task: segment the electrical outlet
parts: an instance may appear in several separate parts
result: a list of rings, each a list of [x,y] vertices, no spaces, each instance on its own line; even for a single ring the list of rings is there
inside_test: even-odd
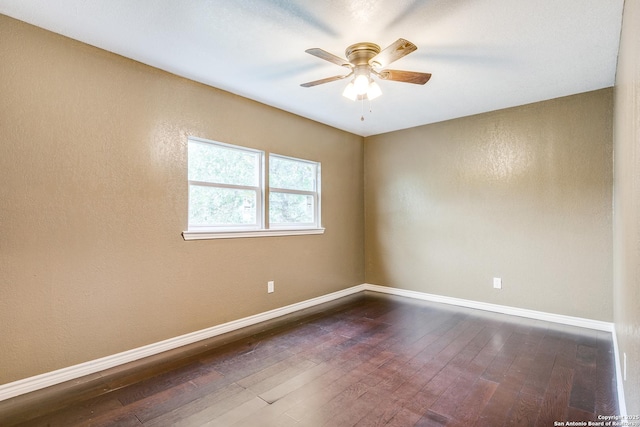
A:
[[[493,280],[493,288],[498,289],[502,289],[502,279],[500,278],[494,277]]]
[[[268,281],[267,286],[267,292],[269,293],[273,293],[274,291],[274,281]]]

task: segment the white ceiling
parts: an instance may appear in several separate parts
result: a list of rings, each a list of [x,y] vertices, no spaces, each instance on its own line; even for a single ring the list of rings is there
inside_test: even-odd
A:
[[[286,0],[0,0],[1,13],[167,71],[363,136],[368,136],[469,115],[612,86],[614,82],[622,15],[623,0],[330,0]],[[343,58],[347,45],[368,40],[385,48],[399,38],[407,39],[418,45],[418,50],[394,63],[390,68],[433,73],[431,80],[424,86],[388,81],[379,82],[384,95],[372,102],[372,111],[364,104],[364,120],[360,121],[363,105],[340,96],[347,81],[343,80],[309,88],[300,88],[300,83],[345,73],[345,69],[305,53],[308,48],[319,47]]]

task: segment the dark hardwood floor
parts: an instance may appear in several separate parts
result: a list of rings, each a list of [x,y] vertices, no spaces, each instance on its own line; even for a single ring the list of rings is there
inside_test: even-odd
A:
[[[0,402],[0,426],[278,426],[554,426],[554,422],[597,420],[597,416],[617,414],[616,386],[611,334],[510,316],[374,294],[365,294],[270,322],[229,337],[221,337],[76,381]]]

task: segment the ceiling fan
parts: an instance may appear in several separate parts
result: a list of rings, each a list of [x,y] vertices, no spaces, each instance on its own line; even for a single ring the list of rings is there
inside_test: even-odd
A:
[[[302,87],[310,87],[347,78],[354,77],[344,90],[343,95],[349,99],[356,100],[373,99],[381,95],[381,89],[373,79],[373,76],[383,80],[388,80],[423,85],[430,79],[431,74],[418,72],[386,69],[388,65],[416,50],[417,46],[406,40],[401,38],[383,50],[378,45],[368,42],[362,42],[351,45],[345,50],[346,60],[319,48],[308,48],[305,52],[351,70],[348,74],[334,76],[301,84]]]

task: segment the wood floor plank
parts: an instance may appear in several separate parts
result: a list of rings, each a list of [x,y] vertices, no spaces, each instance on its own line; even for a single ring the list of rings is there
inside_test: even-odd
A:
[[[401,356],[393,359],[391,366],[385,366],[387,372],[381,371],[376,373],[376,376],[383,378],[381,389],[391,393],[403,387],[398,393],[415,395],[454,358],[459,354],[462,348],[466,347],[471,340],[477,335],[482,328],[476,327],[469,322],[463,322],[455,328],[451,328],[442,335],[427,335],[409,346],[419,351],[410,360],[406,358],[412,356],[413,352],[402,352]],[[429,392],[429,401],[433,398],[437,399],[438,396]],[[420,397],[425,398],[424,392]],[[422,379],[416,382],[416,378]]]
[[[544,351],[538,351],[535,356],[535,364],[532,365],[524,384],[522,390],[526,393],[542,397],[546,391],[549,382],[556,358],[556,354]]]
[[[359,423],[362,419],[379,410],[380,407],[383,407],[389,404],[389,399],[381,397],[367,391],[359,396],[358,398],[349,402],[349,409],[344,409],[332,415],[325,423],[326,425],[341,426],[353,426]]]
[[[80,425],[84,423],[89,423],[92,419],[96,418],[96,414],[110,413],[122,408],[122,404],[116,399],[109,396],[102,396],[71,407],[56,411],[54,414],[47,414],[38,418],[31,419],[27,422],[16,424],[20,426],[29,426],[33,427],[48,426],[52,427],[57,426],[63,427],[75,425]],[[7,424],[10,420],[6,420]]]
[[[460,375],[454,380],[449,388],[438,398],[436,400],[429,408],[430,411],[441,415],[448,419],[449,418],[454,418],[459,409],[471,391],[469,384],[473,384],[477,377],[472,374],[470,375]]]
[[[524,393],[520,393],[515,403],[512,407],[510,413],[508,414],[504,424],[505,427],[534,427],[539,413],[542,400],[541,396],[536,396]]]
[[[357,365],[344,369],[345,374],[317,392],[313,399],[306,399],[304,403],[294,408],[287,412],[291,417],[307,424],[313,421],[309,420],[322,420],[320,422],[324,422],[329,419],[346,404],[349,404],[370,389],[370,386],[363,380],[389,357],[389,353],[385,351],[374,352],[368,353],[367,358]]]
[[[482,375],[483,378],[490,381],[499,382],[506,376],[511,366],[520,354],[522,354],[522,347],[524,346],[526,337],[522,333],[514,332],[506,339],[503,346],[496,355]]]
[[[302,417],[300,412],[289,412],[289,415],[299,420],[300,425],[310,426],[333,425],[340,425],[336,419],[341,413],[350,412],[351,408],[355,401],[370,388],[362,382],[357,382],[348,386],[341,391],[336,393],[341,387],[333,389],[326,389],[324,393],[326,399],[316,401],[314,405],[305,405],[306,413]]]
[[[157,427],[162,426],[186,427],[189,426],[200,426],[212,421],[228,412],[233,410],[238,407],[255,398],[255,394],[234,384],[204,398],[194,401],[175,410],[144,423],[145,426]]]
[[[435,412],[428,411],[415,423],[415,427],[443,427],[449,423],[450,419]]]
[[[475,424],[481,412],[492,397],[498,387],[497,383],[479,378],[476,382],[471,385],[469,394],[465,399],[458,412],[455,413],[452,420],[446,425],[460,425],[471,426]]]
[[[136,401],[140,400],[176,386],[176,385],[188,382],[194,379],[205,376],[212,378],[219,378],[223,375],[210,367],[201,365],[199,361],[170,371],[154,376],[121,388],[113,393],[124,406]]]
[[[557,364],[553,368],[545,395],[544,395],[537,421],[537,425],[553,425],[554,422],[566,419],[574,372],[572,370]]]
[[[402,402],[392,397],[383,395],[379,395],[370,391],[360,398],[365,402],[369,402],[365,406],[369,408],[369,410],[364,417],[361,417],[359,421],[353,425],[360,427],[376,427],[386,425],[387,422],[394,417],[397,412],[402,408]]]
[[[461,371],[467,372],[470,370],[470,366],[473,365],[479,368],[479,364],[474,364],[474,361],[480,354],[497,331],[493,328],[491,328],[484,325],[482,329],[478,333],[450,362],[452,366],[457,368]],[[478,375],[480,375],[487,367],[483,366],[482,370],[479,370]]]
[[[317,366],[278,386],[267,393],[263,393],[260,397],[264,400],[273,402],[272,407],[278,406],[286,408],[286,411],[299,405],[310,404],[320,398],[320,393],[348,373],[348,369],[352,369],[354,365],[348,365],[347,370],[337,369],[334,365],[324,362]],[[269,398],[270,395],[275,397]]]
[[[423,414],[441,397],[443,393],[451,387],[458,375],[455,369],[447,368],[445,367],[436,374],[422,389],[418,390],[414,396],[410,398],[404,406],[418,414]]]
[[[251,390],[258,395],[274,388],[303,372],[318,365],[318,364],[305,358],[293,357],[271,366],[263,370],[236,381],[237,384]]]
[[[502,426],[517,401],[518,396],[513,394],[509,388],[502,385],[498,385],[491,397],[479,414],[478,417],[473,425],[478,427],[483,426]]]
[[[420,414],[416,414],[416,413],[406,408],[401,408],[394,416],[392,419],[387,422],[386,426],[391,427],[400,427],[413,426],[422,418]]]
[[[278,401],[299,389],[312,382],[317,378],[322,376],[332,371],[332,366],[326,363],[321,363],[310,369],[306,370],[284,382],[260,394],[260,398],[269,403],[273,403]],[[342,372],[334,371],[340,375],[342,375]]]
[[[222,415],[202,425],[208,427],[227,427],[245,419],[254,413],[268,405],[268,403],[257,397],[255,397],[241,404],[226,412]]]
[[[595,365],[590,365],[578,364],[574,370],[573,382],[569,402],[569,406],[588,412],[595,412],[596,378]]]
[[[219,376],[217,372],[213,371],[208,375],[204,375],[186,383],[179,384],[172,388],[160,392],[140,400],[134,402],[126,406],[121,410],[124,412],[129,411],[133,413],[143,422],[177,411],[186,405],[191,408],[199,402],[211,395],[217,395],[217,393],[224,393],[234,384],[227,379]],[[181,411],[182,414],[189,411]]]
[[[286,398],[267,405],[248,415],[247,417],[237,421],[232,425],[235,427],[239,427],[272,426],[282,426],[297,425],[298,421],[289,416],[286,412],[295,405],[295,401]]]
[[[601,414],[597,414],[590,412],[584,411],[570,406],[567,410],[567,420],[572,421],[578,422],[599,421],[603,421],[598,419],[598,415],[603,415]]]
[[[138,427],[144,425],[134,415],[130,414],[122,414],[115,416],[111,414],[107,413],[91,420],[90,422],[78,424],[79,425],[89,426],[94,427],[111,427],[115,426],[122,427]],[[69,427],[69,424],[65,425]]]

